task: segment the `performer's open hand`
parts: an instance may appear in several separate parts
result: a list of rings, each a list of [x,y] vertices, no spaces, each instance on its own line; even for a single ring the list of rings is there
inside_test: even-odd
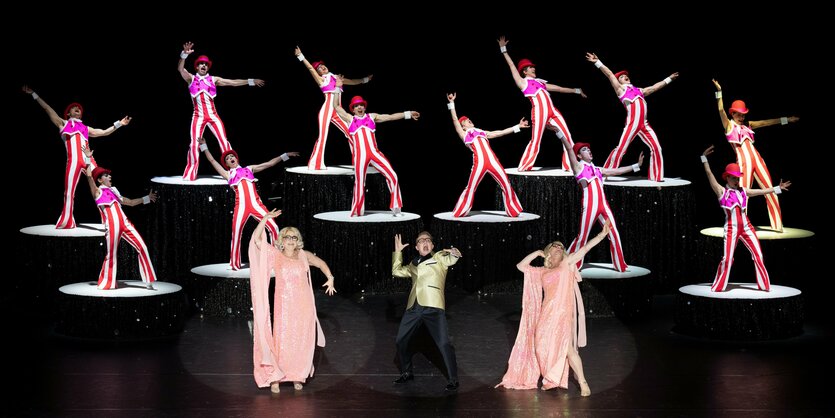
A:
[[[604,223],[602,227],[602,230],[600,234],[603,236],[608,235],[611,229],[611,222],[608,218]]]
[[[93,150],[88,145],[86,146],[82,146],[82,151],[86,157],[91,158],[92,158],[93,154]]]
[[[131,122],[132,118],[130,116],[126,116],[120,120],[120,124],[123,126],[125,126],[129,124]]]
[[[509,42],[504,35],[503,35],[499,37],[498,42],[499,46],[501,47],[505,47]]]
[[[598,61],[599,59],[596,54],[587,52],[586,55],[587,62],[588,61],[594,63]]]
[[[720,85],[716,79],[712,79],[712,81],[714,84],[717,91],[721,91],[722,89]]]
[[[449,102],[454,102],[457,96],[455,92],[451,93],[448,93],[447,96]]]
[[[292,157],[296,157],[300,156],[300,153],[298,152],[286,152],[287,156]]]
[[[702,155],[706,157],[711,154],[713,153],[714,149],[714,145],[711,145],[704,151]]]
[[[787,191],[789,186],[791,185],[791,181],[786,181],[784,182],[781,178],[779,185],[780,189],[784,191]]]
[[[265,217],[272,219],[277,217],[281,215],[282,211],[277,209],[274,209],[264,215],[266,216]]]
[[[158,194],[153,190],[151,190],[148,195],[149,198],[151,202],[156,202],[158,198]]]
[[[394,240],[394,246],[395,252],[399,252],[406,248],[408,245],[403,243],[400,234],[396,234]]]
[[[335,293],[337,293],[334,286],[334,279],[330,278],[321,286],[326,288],[325,292],[329,295],[331,296]]]
[[[642,164],[644,159],[644,154],[642,150],[639,155],[638,163],[639,167],[643,165]]]
[[[524,118],[520,119],[519,126],[521,128],[528,128],[530,127],[530,123],[523,117]]]
[[[452,255],[458,258],[461,258],[462,256],[462,255],[459,249],[455,247],[450,247],[452,248],[447,249]]]
[[[193,49],[194,43],[192,42],[185,42],[183,45],[183,52],[186,54],[190,54],[195,51]]]

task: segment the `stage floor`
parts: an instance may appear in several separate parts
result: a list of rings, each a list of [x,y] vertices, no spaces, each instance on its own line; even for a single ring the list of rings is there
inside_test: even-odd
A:
[[[674,296],[655,296],[650,318],[627,324],[616,318],[588,319],[588,346],[580,350],[592,396],[582,399],[573,378],[569,380],[569,389],[517,391],[493,388],[501,379],[515,337],[521,308],[519,295],[476,296],[450,288],[447,301],[450,330],[457,354],[461,384],[458,394],[444,393],[445,377],[419,353],[415,357],[416,380],[399,387],[391,383],[397,375],[394,341],[407,294],[367,296],[361,299],[317,295],[318,310],[327,341],[324,351],[317,354],[316,375],[297,393],[290,385],[282,385],[278,396],[257,388],[252,378],[252,340],[248,321],[191,317],[178,339],[134,344],[94,343],[63,339],[44,329],[13,321],[6,329],[6,383],[1,410],[5,416],[249,417],[272,416],[607,416],[831,416],[835,411],[828,385],[815,383],[835,372],[830,356],[835,348],[832,323],[808,313],[804,335],[791,339],[754,343],[728,343],[691,338],[672,333]]]

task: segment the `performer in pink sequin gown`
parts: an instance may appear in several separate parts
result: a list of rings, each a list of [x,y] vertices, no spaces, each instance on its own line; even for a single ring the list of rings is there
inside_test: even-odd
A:
[[[569,367],[573,370],[581,390],[581,396],[589,396],[591,392],[585,378],[578,348],[586,346],[585,319],[582,298],[577,283],[582,280],[576,264],[589,250],[600,242],[608,233],[609,225],[607,220],[601,232],[575,253],[566,254],[564,244],[558,241],[548,244],[544,250],[534,251],[517,264],[517,268],[524,273],[523,310],[518,333],[508,363],[508,369],[502,380],[496,387],[503,386],[510,389],[536,389],[541,375],[543,391],[558,387],[567,388]],[[538,257],[544,257],[544,267],[534,267],[529,264]]]
[[[306,379],[314,374],[313,357],[316,346],[325,347],[325,339],[317,317],[309,266],[318,267],[328,279],[322,286],[329,296],[335,293],[334,278],[327,264],[313,253],[302,249],[304,245],[300,232],[295,227],[285,227],[280,232],[280,239],[276,241],[274,246],[267,243],[264,231],[267,221],[276,218],[281,212],[274,209],[261,219],[253,234],[249,248],[251,276],[250,281],[253,308],[254,366],[254,376],[258,387],[270,387],[272,392],[279,393],[279,382],[293,382],[295,390],[301,390]],[[268,290],[271,270],[275,272],[274,323],[271,327]]]

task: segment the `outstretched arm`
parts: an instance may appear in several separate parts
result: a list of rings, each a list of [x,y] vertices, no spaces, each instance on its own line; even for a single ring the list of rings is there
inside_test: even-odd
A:
[[[213,76],[216,86],[253,86],[262,87],[265,85],[265,81],[261,79],[256,79],[252,78],[246,79],[227,79],[215,76]]]
[[[326,288],[326,293],[332,296],[336,291],[334,285],[334,277],[326,262],[309,251],[305,251],[308,259],[309,264],[320,269],[327,278],[327,281],[321,286]]]
[[[581,88],[572,88],[562,87],[554,84],[546,83],[545,85],[547,91],[552,92],[564,93],[573,94],[577,94],[584,98],[588,98],[587,97]]]
[[[622,85],[614,75],[610,69],[601,62],[595,53],[586,53],[586,57],[587,61],[592,62],[595,66],[595,67],[599,68],[604,75],[609,81],[618,96],[622,95],[624,90]]]
[[[568,255],[566,259],[563,262],[575,264],[583,258],[589,250],[595,246],[602,241],[602,239],[606,237],[610,231],[611,225],[611,221],[607,219],[604,223],[601,232],[594,237],[590,240],[585,245],[575,252]]]
[[[716,87],[716,91],[715,96],[717,100],[717,104],[720,117],[725,133],[729,133],[730,123],[727,114],[724,109],[723,101],[722,96],[722,90],[720,84],[714,78],[712,81]]]
[[[130,116],[126,116],[119,120],[113,123],[114,124],[106,129],[91,128],[93,127],[88,128],[88,133],[90,137],[98,137],[107,136],[113,133],[118,129],[123,126],[127,125],[131,122],[132,118]]]
[[[528,255],[524,258],[518,263],[517,262],[516,268],[520,271],[524,272],[526,268],[530,267],[531,262],[538,257],[545,257],[544,251],[540,250],[536,250]]]
[[[302,53],[299,47],[297,46],[294,51],[296,58],[299,59],[308,70],[313,78],[317,85],[317,86],[321,87],[324,82],[322,78],[318,73],[312,66],[312,64],[308,62]]]
[[[346,78],[342,75],[337,75],[342,78],[343,82],[343,84],[348,85],[354,85],[365,84],[371,81],[373,77],[373,74],[369,74],[369,75],[361,79],[352,79]]]
[[[448,93],[447,96],[449,102],[447,106],[450,111],[454,127],[461,140],[464,140],[466,136],[466,133],[461,125],[461,123],[459,122],[454,102],[457,95],[453,92],[454,93]]]
[[[370,114],[373,120],[378,123],[404,119],[412,119],[416,121],[420,117],[420,113],[416,111],[406,111],[402,112],[393,114]]]
[[[523,78],[519,73],[508,53],[506,47],[509,42],[504,35],[499,37],[498,42],[500,50],[507,63],[509,66],[511,74],[517,86],[520,90],[524,89],[526,87],[526,83]]]
[[[785,125],[789,123],[795,123],[799,121],[799,117],[793,116],[789,117],[784,117],[762,120],[753,121],[749,121],[749,127],[752,129],[756,129],[762,127],[771,126],[779,124]]]
[[[273,219],[277,217],[281,214],[281,210],[274,209],[269,212],[261,219],[253,232],[254,241],[257,249],[261,250],[261,243],[263,240],[263,235],[266,223],[269,219]],[[280,237],[276,237],[276,239],[281,239]]]
[[[675,72],[663,80],[658,82],[651,86],[641,89],[645,97],[655,92],[669,84],[679,76],[678,72]]]
[[[608,176],[624,174],[630,172],[635,172],[639,171],[642,165],[644,157],[642,151],[639,156],[638,163],[628,166],[624,166],[613,169],[600,168],[601,174]]]
[[[714,152],[714,146],[712,145],[705,150],[701,156],[701,160],[707,176],[709,183],[717,198],[721,198],[724,192],[724,187],[720,185],[717,181],[710,168],[707,157],[709,155]]]
[[[229,172],[220,164],[214,159],[206,144],[204,137],[199,137],[198,140],[200,149],[212,166],[213,166],[217,173],[227,180],[229,179]]]
[[[745,189],[747,196],[759,196],[774,193],[779,194],[783,191],[787,191],[789,186],[791,185],[791,181],[786,181],[784,182],[781,178],[779,185],[772,188],[766,189]]]
[[[284,153],[268,161],[263,163],[249,166],[253,173],[256,173],[268,168],[273,167],[281,161],[287,161],[291,157],[296,157],[300,155],[298,152],[287,152],[289,153]]]
[[[127,206],[136,206],[142,204],[147,204],[151,202],[155,202],[158,196],[155,191],[151,190],[149,194],[143,198],[130,199],[126,197],[122,197],[121,204]]]
[[[183,44],[183,49],[180,55],[180,58],[178,62],[178,71],[186,83],[189,84],[193,81],[193,75],[185,69],[185,61],[188,56],[193,52],[193,42],[187,42]]]
[[[487,131],[486,135],[488,139],[492,139],[507,135],[513,133],[517,133],[521,131],[521,128],[529,128],[530,126],[529,122],[523,117],[518,124],[500,131]]]
[[[27,94],[30,94],[37,103],[45,110],[53,124],[59,128],[59,129],[63,128],[66,121],[59,116],[54,110],[29,87],[25,84],[22,88],[22,91]]]

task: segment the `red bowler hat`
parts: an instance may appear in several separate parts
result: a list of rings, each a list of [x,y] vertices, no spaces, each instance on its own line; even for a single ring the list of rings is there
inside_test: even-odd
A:
[[[742,172],[738,164],[736,163],[731,163],[726,166],[724,173],[722,175],[723,179],[726,179],[728,176],[741,177],[743,173]]]
[[[530,66],[535,67],[535,66],[530,60],[525,58],[520,60],[517,66],[518,71],[520,74],[523,73],[524,69]]]
[[[614,74],[615,78],[618,79],[619,79],[621,75],[625,75],[629,76],[629,72],[627,70],[623,70]]]
[[[70,110],[74,107],[78,107],[83,115],[83,107],[80,103],[76,102],[74,102],[69,104],[66,108],[64,112],[64,118],[67,119],[69,118],[69,114]]]
[[[210,69],[212,65],[212,61],[205,55],[200,55],[194,63],[194,67],[196,70],[199,63],[203,62],[207,63],[208,68]]]
[[[586,147],[590,149],[590,144],[588,143],[582,142],[578,142],[573,145],[573,150],[576,156],[579,156],[579,154],[582,148]]]
[[[459,123],[463,124],[464,120],[465,121],[470,119],[466,116],[462,116],[458,119]]]
[[[746,106],[745,102],[741,100],[736,100],[732,102],[731,107],[729,110],[731,112],[735,112],[743,114],[747,114],[749,110]]]
[[[99,181],[98,180],[102,175],[111,173],[111,170],[104,168],[100,166],[98,166],[94,168],[92,172],[92,176],[95,181]]]
[[[312,63],[312,68],[316,70],[318,70],[318,67],[322,65],[325,65],[324,61],[316,61]]]
[[[229,155],[234,155],[235,157],[238,161],[240,164],[240,160],[236,151],[230,149],[230,150],[223,152],[221,156],[221,163],[224,168],[228,170],[229,170],[229,168],[226,162],[226,157]]]
[[[358,105],[361,105],[367,108],[367,102],[360,96],[354,96],[351,100],[349,106],[349,111],[353,111],[354,107]]]

